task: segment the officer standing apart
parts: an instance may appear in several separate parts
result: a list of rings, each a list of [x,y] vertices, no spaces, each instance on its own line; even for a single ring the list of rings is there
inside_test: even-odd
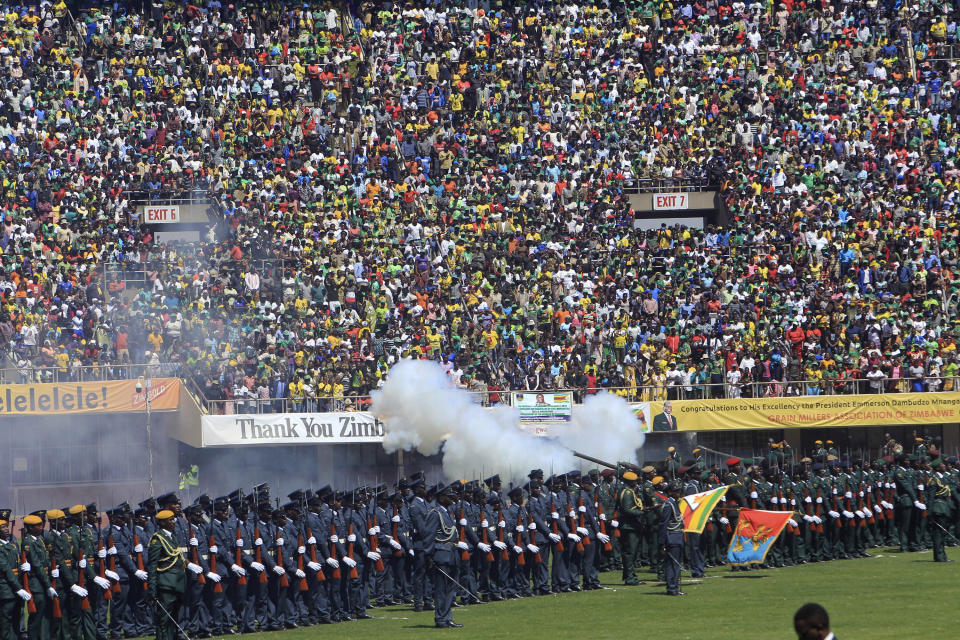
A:
[[[148,586],[150,596],[158,606],[154,616],[156,640],[175,640],[178,636],[176,625],[186,588],[186,567],[187,563],[180,550],[180,546],[174,538],[175,516],[173,511],[165,509],[156,514],[158,528],[151,538],[148,547]]]
[[[424,541],[424,552],[429,559],[429,567],[433,586],[435,623],[438,628],[458,628],[463,626],[452,621],[451,609],[455,596],[455,585],[452,577],[457,570],[459,553],[458,544],[467,545],[458,542],[458,533],[456,522],[448,510],[456,496],[455,488],[449,487],[437,495],[435,505],[425,513],[423,530],[427,537]]]
[[[679,583],[683,545],[684,541],[683,528],[683,521],[677,501],[681,492],[680,484],[672,481],[667,490],[668,498],[660,507],[660,520],[659,543],[664,553],[664,571],[667,591],[667,595],[679,596],[685,594],[679,590]]]

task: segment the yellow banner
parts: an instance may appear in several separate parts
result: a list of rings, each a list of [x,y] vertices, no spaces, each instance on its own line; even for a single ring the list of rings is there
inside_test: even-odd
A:
[[[137,393],[135,380],[9,385],[0,386],[0,416],[101,413],[106,412],[132,412],[145,410],[146,397],[144,392]],[[150,407],[152,411],[174,410],[178,408],[180,379],[175,378],[154,378],[150,391]]]
[[[661,401],[638,403],[632,405],[644,431],[694,431],[752,429],[771,429],[817,427],[838,427],[953,423],[960,422],[960,392],[909,393],[874,395],[857,395],[708,400],[672,400],[669,415],[664,409],[666,403]]]

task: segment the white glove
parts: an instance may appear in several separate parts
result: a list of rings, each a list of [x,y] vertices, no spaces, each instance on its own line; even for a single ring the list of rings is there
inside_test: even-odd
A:
[[[197,564],[191,563],[187,563],[187,569],[194,573],[198,575],[203,573],[203,568]]]
[[[562,537],[557,534],[553,533],[549,533],[548,536],[550,540],[554,543],[561,541]]]
[[[236,538],[235,546],[238,548],[243,548],[244,546],[244,541],[242,538],[238,538],[237,540]]]
[[[337,543],[339,540],[337,535],[335,534],[334,534],[330,536],[330,542],[333,543]]]
[[[585,505],[581,505],[578,507],[578,511],[581,513],[586,513],[587,510]]]
[[[873,487],[868,485],[866,489],[867,493],[872,493],[873,489]]]
[[[720,497],[720,499],[722,502],[726,502],[726,496],[724,495]]]
[[[880,505],[874,505],[873,508],[876,513],[882,513],[882,509]]]
[[[297,551],[298,554],[302,555],[306,553],[306,547],[304,546],[298,546]]]
[[[812,503],[812,500],[810,496],[806,496],[804,499],[804,502],[810,504],[808,503]]]
[[[600,513],[599,515],[598,513],[598,519],[602,521],[606,521],[606,516],[604,513]]]
[[[211,571],[206,574],[206,577],[215,583],[219,583],[221,581],[221,577],[218,573]]]
[[[265,568],[263,564],[258,562],[252,562],[250,566],[251,566],[251,568],[258,572],[262,572],[266,569]]]
[[[798,525],[798,524],[795,520],[791,518],[789,521],[789,524],[793,527],[797,527]]]
[[[576,513],[572,508],[568,513],[568,517],[572,518],[576,517]]]
[[[344,557],[343,560],[344,564],[346,564],[348,568],[353,568],[357,565],[356,561],[348,557]]]
[[[375,531],[375,535],[380,533],[381,529],[380,529],[379,525],[375,525],[373,528]]]
[[[326,559],[326,563],[330,566],[334,568],[339,568],[339,561],[331,557]]]
[[[779,501],[778,497],[775,496],[771,498],[771,503],[774,504],[778,504],[779,502]]]
[[[916,507],[921,510],[926,510],[926,506],[924,503],[917,501],[915,504]]]
[[[792,506],[796,506],[796,504],[797,504],[795,499],[791,498],[790,501],[790,505]]]
[[[104,578],[98,576],[94,576],[94,583],[102,589],[106,590],[110,588],[110,582]]]
[[[284,539],[281,537],[280,537],[276,539],[276,545],[279,546],[283,546],[284,544]]]
[[[840,517],[840,515],[838,512],[831,510],[827,513],[833,518],[835,518],[835,519]]]
[[[70,589],[74,594],[81,598],[86,598],[88,595],[88,591],[84,588],[83,588],[78,585],[73,585]]]
[[[501,520],[498,523],[498,527],[501,528],[505,528],[506,524],[505,521]]]
[[[813,519],[811,516],[807,515],[803,515],[802,518],[805,522],[809,522],[808,523],[813,521]]]
[[[756,499],[758,498],[758,494],[756,491],[752,491],[754,492],[751,492],[749,497],[752,499]]]
[[[480,524],[480,525],[482,528],[486,528],[489,526],[489,522],[485,519],[483,519]]]
[[[611,526],[615,528],[616,528],[619,526],[619,522],[616,520],[611,520]]]
[[[138,543],[134,548],[134,552],[137,553],[141,553],[145,550],[144,549],[143,545]]]
[[[322,567],[319,563],[311,561],[312,562],[308,562],[308,566],[312,571],[317,572],[321,571]]]
[[[729,520],[727,518],[723,517],[721,517],[720,520],[721,525],[725,526],[730,524]]]
[[[922,484],[918,484],[917,487],[918,490],[923,491],[924,489],[924,484],[920,483]]]
[[[218,553],[218,546],[216,545],[214,545],[209,547],[209,551],[211,554],[215,554]]]
[[[597,538],[602,544],[606,544],[610,541],[610,537],[607,535],[602,533],[598,533]]]
[[[397,550],[398,550],[402,549],[402,545],[397,541],[394,539],[390,539],[389,542],[390,546]]]
[[[522,533],[524,531],[524,527],[521,525],[517,525],[515,528],[515,529],[518,533]]]
[[[847,499],[852,499],[852,493],[849,491],[848,491],[844,493],[844,497]]]
[[[531,553],[539,553],[539,547],[533,544],[529,544],[528,543],[527,548]]]
[[[816,524],[822,524],[822,518],[821,518],[818,516],[813,516],[813,519]]]
[[[191,537],[189,541],[189,545],[192,546],[198,546],[199,542],[197,538],[195,537]]]
[[[457,548],[463,550],[469,550],[469,545],[465,542],[460,542],[456,543]]]
[[[415,556],[415,552],[413,549],[409,549],[408,552],[411,557],[413,557]]]
[[[312,545],[316,544],[316,539],[314,536],[310,536],[307,541],[307,544]]]
[[[53,578],[59,578],[60,576],[59,568],[54,568],[56,569],[51,570],[50,575]]]
[[[350,534],[347,539],[349,543],[350,542],[356,542],[356,535],[354,534]]]
[[[831,490],[832,495],[837,495],[838,493],[838,491],[836,487],[833,487]]]
[[[256,538],[255,542],[255,546],[262,546],[263,542],[262,538]]]
[[[822,504],[822,497],[818,496],[816,499],[816,503],[818,504]]]
[[[531,521],[528,526],[528,530],[536,530],[537,528],[536,522]]]
[[[97,557],[102,559],[107,557],[106,556],[106,550],[104,549],[99,549],[97,552]]]
[[[372,551],[368,551],[366,555],[368,558],[376,562],[377,561],[381,560],[382,556],[379,552]]]
[[[299,569],[298,568],[295,572],[296,577],[301,579],[306,577],[306,573]]]
[[[478,547],[483,553],[487,553],[491,551],[491,546],[482,542],[477,544]]]
[[[581,542],[581,538],[577,534],[571,533],[567,533],[567,537],[575,542]]]
[[[862,498],[864,497],[864,491],[860,490],[858,494],[859,497]]]
[[[374,527],[370,527],[368,530],[368,534],[369,536],[373,536],[377,534],[376,530]]]
[[[863,513],[863,511],[859,510],[854,511],[854,512],[857,517],[862,519],[863,518],[865,517]]]
[[[584,527],[577,527],[577,533],[582,537],[588,537],[589,535],[589,531]]]
[[[236,575],[241,576],[246,576],[246,570],[241,566],[236,564],[232,564],[231,569]]]
[[[118,550],[115,546],[111,546],[107,551],[108,556],[109,555],[116,555],[118,554]]]
[[[114,581],[119,582],[120,578],[118,574],[114,571],[110,570],[105,570],[105,576],[109,579]]]
[[[391,521],[395,523],[399,523],[401,520],[400,516],[398,515],[396,515],[391,518]]]
[[[47,589],[48,596],[52,598],[56,598],[58,597],[58,593],[57,592],[54,588],[51,587]]]
[[[554,511],[554,512],[551,513],[551,518],[557,520],[555,519],[559,519],[559,513]]]
[[[24,572],[28,572],[31,570],[31,566],[29,562],[25,562],[20,565],[20,570]]]
[[[135,575],[139,580],[143,581],[147,581],[149,576],[147,572],[143,570],[136,570]]]
[[[523,547],[516,545],[513,548],[513,549],[518,555],[523,553]]]
[[[25,589],[21,589],[17,591],[17,595],[23,599],[25,601],[29,601],[32,599],[32,595],[26,590]]]
[[[497,548],[501,550],[505,550],[507,547],[505,543],[501,541],[498,540],[493,542],[493,545]]]
[[[461,518],[458,522],[459,526],[465,526],[467,525],[467,521],[465,518]]]
[[[275,565],[273,568],[274,573],[278,575],[279,576],[285,575],[285,568],[279,565]]]

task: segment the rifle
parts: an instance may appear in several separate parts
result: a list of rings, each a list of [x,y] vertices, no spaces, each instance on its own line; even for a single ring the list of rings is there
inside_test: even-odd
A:
[[[196,565],[200,566],[198,550],[198,545],[191,545],[191,562]],[[197,575],[197,584],[205,584],[206,580],[202,572]],[[195,538],[197,531],[196,527],[192,524],[190,524],[190,530],[191,538]]]
[[[255,557],[255,561],[260,564],[262,564],[262,545],[257,545],[256,540],[261,540],[258,524],[255,524],[254,533]],[[259,573],[259,582],[262,584],[268,583],[268,579],[264,570]]]
[[[481,525],[481,539],[482,543],[489,546],[488,531],[487,527]],[[487,551],[484,557],[485,561],[490,562],[494,562],[494,557],[491,551]],[[481,517],[485,519],[485,516],[481,516]]]
[[[145,571],[143,559],[143,554],[141,550],[140,552],[136,552],[136,565],[138,571]],[[134,548],[140,546],[139,538],[137,534],[134,532],[133,537]],[[149,586],[147,581],[143,581],[142,583],[144,591],[148,590]]]
[[[525,555],[523,551],[518,554],[517,563],[518,566],[525,566],[526,562],[525,559]],[[522,513],[520,509],[518,509],[517,522],[517,528],[522,530],[523,528]],[[522,536],[519,536],[521,540],[518,540],[518,546],[522,546]],[[517,531],[518,535],[522,531]]]
[[[821,534],[824,532],[821,515],[823,512],[822,497],[821,490],[818,486],[817,491],[817,500],[815,509],[817,513],[815,513],[816,516],[821,518],[821,522],[816,524],[816,532]]]
[[[399,542],[399,522],[393,520],[392,529],[392,535],[393,539]],[[393,505],[393,518],[397,518],[399,514],[397,505]],[[403,553],[402,549],[397,549],[393,552],[395,557],[402,557]]]
[[[601,503],[598,501],[595,503],[598,514],[598,517],[600,525],[600,531],[603,535],[607,535],[606,532],[606,521]],[[612,543],[608,540],[603,546],[603,551],[612,551]]]
[[[466,527],[461,523],[465,521],[465,513],[463,505],[463,496],[461,495],[459,514],[459,542],[466,543]],[[461,560],[468,563],[470,559],[469,551],[465,549],[461,549]]]
[[[316,554],[316,547],[315,543],[310,545],[310,555],[312,563],[317,563]],[[316,578],[318,582],[322,582],[326,580],[325,576],[322,570],[316,572]],[[306,527],[306,532],[308,540],[314,537],[312,531],[310,527]]]
[[[379,553],[379,548],[376,534],[369,535],[369,542],[372,553],[373,552]],[[375,571],[381,572],[385,570],[385,567],[381,559],[377,560],[375,564]],[[376,515],[374,515],[373,527],[371,527],[370,517],[366,519],[368,531],[372,528],[376,528],[377,526]]]
[[[335,524],[331,521],[330,530],[331,540],[331,545],[330,549],[331,553],[331,557],[333,560],[337,560],[337,552],[336,545],[337,543],[332,541],[337,535]],[[335,567],[332,574],[332,578],[337,580],[341,579],[341,573],[339,567]]]
[[[114,554],[110,556],[108,564],[109,569],[116,574],[116,555]],[[107,541],[108,549],[113,549],[115,546],[112,531],[112,524],[108,524],[111,532],[108,536]],[[121,587],[119,582],[114,582],[111,586],[111,591],[118,593],[122,591]]]
[[[559,536],[559,531],[557,521],[551,514],[551,530],[553,534]],[[564,549],[561,536],[561,539],[555,543],[555,551],[559,553],[563,553]],[[556,509],[552,491],[551,494],[551,504],[550,502],[551,513],[556,513]]]
[[[305,575],[303,568],[303,555],[305,554],[299,552],[299,549],[304,546],[303,543],[303,535],[298,533],[298,551],[297,570]],[[299,586],[299,591],[302,592],[307,591],[309,588],[305,577],[300,579]]]
[[[579,509],[584,507],[582,493],[582,491],[578,493],[578,512],[579,516],[578,521],[578,526],[581,528],[585,528],[585,517],[584,512]],[[582,543],[584,547],[591,545],[590,541],[589,536],[582,536]]]
[[[21,571],[21,574],[23,586],[23,590],[30,594],[29,581],[29,572],[25,571]],[[28,613],[37,613],[37,608],[33,598],[31,597],[27,604],[28,604]],[[26,552],[21,550],[20,565],[25,564],[27,561]]]
[[[351,521],[348,526],[348,538],[347,557],[352,560],[354,555],[354,542],[349,541],[349,537],[354,535],[354,531],[352,519],[352,512],[351,514]],[[349,574],[349,578],[358,580],[359,576],[355,566],[350,568]]]
[[[925,505],[926,505],[925,491],[927,482],[930,480],[926,473],[919,476],[921,480],[922,489],[918,488],[919,497],[919,501]],[[920,515],[921,519],[927,519],[927,509],[922,510]]]
[[[504,536],[505,522],[503,527],[499,524],[503,522],[502,507],[498,507],[498,541],[502,543],[504,542]],[[509,558],[509,555],[505,547],[501,552],[501,560],[506,562]]]
[[[283,544],[275,544],[276,550],[276,560],[277,566],[284,567],[283,560]],[[289,581],[285,571],[280,577],[280,587],[285,588],[289,586]],[[283,540],[283,532],[282,528],[278,526],[277,529],[276,541]]]
[[[98,553],[98,578],[106,579],[105,573],[106,567],[106,563],[104,558],[99,557],[101,551],[104,551],[102,539],[98,539],[97,547]],[[103,600],[112,600],[112,586],[104,591]]]
[[[242,540],[241,528],[238,524],[235,534],[235,554],[234,563],[238,566],[242,567],[242,547],[236,544],[238,542]],[[237,579],[237,585],[247,585],[246,577],[243,575],[239,575]]]
[[[529,519],[528,528],[530,539],[530,544],[537,546],[536,537],[536,524],[532,515],[528,511]],[[542,557],[539,551],[533,557],[535,563],[542,563]]]
[[[209,555],[210,569],[211,573],[217,573],[216,566],[216,554],[211,552]],[[220,582],[218,580],[213,589],[213,593],[222,593],[222,587]],[[216,546],[214,536],[210,534],[208,541],[208,546],[212,548]]]
[[[85,571],[85,567],[81,567],[81,562],[86,563],[85,556],[82,549],[82,543],[78,534],[77,541],[77,551],[76,564],[78,571],[77,585],[81,588],[85,589],[86,580]],[[84,597],[81,601],[81,610],[90,610],[91,606],[90,607],[89,597]]]
[[[59,596],[52,598],[52,619],[62,619],[62,614]],[[56,579],[53,572],[58,570],[55,558],[51,555],[50,580],[52,589],[56,590]]]
[[[568,518],[570,521],[570,526],[571,532],[575,532],[577,529],[577,522],[574,515],[569,514],[573,514],[572,507],[568,514]],[[575,548],[577,552],[581,552],[582,553],[584,549],[584,545],[581,536],[581,541],[578,541]]]

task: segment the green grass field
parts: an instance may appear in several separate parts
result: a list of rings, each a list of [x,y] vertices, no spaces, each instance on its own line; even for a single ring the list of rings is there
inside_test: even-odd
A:
[[[335,635],[339,640],[379,638],[401,639],[440,636],[484,640],[503,638],[561,638],[618,639],[655,634],[658,638],[702,640],[795,639],[791,618],[798,607],[813,600],[828,608],[834,633],[842,640],[953,637],[960,616],[955,603],[960,597],[960,563],[933,563],[932,552],[894,554],[888,549],[874,549],[872,558],[810,564],[788,568],[732,572],[727,566],[709,570],[705,579],[693,580],[685,576],[682,585],[687,597],[666,597],[664,585],[649,581],[653,574],[639,574],[648,584],[630,588],[619,585],[619,574],[602,574],[601,581],[609,590],[518,599],[453,609],[455,621],[464,625],[463,629],[434,629],[432,612],[416,613],[408,606],[369,610],[377,619],[258,635],[266,640],[306,640],[325,635]],[[960,560],[960,548],[947,549],[952,558]]]

